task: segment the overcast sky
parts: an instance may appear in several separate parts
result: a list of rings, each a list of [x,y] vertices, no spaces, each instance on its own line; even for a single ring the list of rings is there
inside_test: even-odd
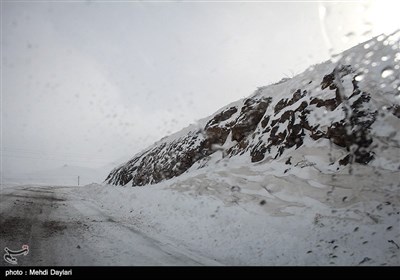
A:
[[[311,65],[328,59],[330,55],[399,25],[396,9],[379,1],[372,3],[337,3],[297,2],[278,3],[168,2],[108,2],[4,1],[2,5],[2,86],[2,145],[2,174],[13,171],[27,172],[61,166],[65,164],[92,167],[96,167],[131,156],[161,138],[211,114],[231,102],[249,95],[257,88],[300,73]]]

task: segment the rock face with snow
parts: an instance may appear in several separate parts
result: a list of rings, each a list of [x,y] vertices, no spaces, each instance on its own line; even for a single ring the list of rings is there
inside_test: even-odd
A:
[[[213,115],[175,134],[161,140],[111,172],[105,181],[110,184],[140,186],[157,183],[163,180],[178,176],[190,169],[204,167],[212,156],[218,152],[225,158],[242,157],[250,158],[253,164],[276,160],[284,156],[287,160],[287,164],[291,164],[290,159],[300,147],[313,147],[323,139],[328,143],[325,147],[318,144],[318,149],[327,150],[324,162],[327,166],[345,166],[351,164],[370,164],[373,160],[382,162],[381,151],[396,148],[400,142],[400,136],[397,132],[400,128],[400,79],[399,32],[390,36],[380,36],[346,51],[327,62],[311,67],[303,73],[290,79],[285,79],[275,84],[260,88],[249,97],[231,104],[221,109]],[[386,157],[383,161],[392,163],[391,168],[395,170],[399,168],[397,160],[382,152]],[[330,158],[329,149],[342,150],[341,158]]]

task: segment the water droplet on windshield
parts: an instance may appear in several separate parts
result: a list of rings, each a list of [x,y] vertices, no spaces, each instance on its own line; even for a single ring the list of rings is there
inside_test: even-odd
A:
[[[365,56],[365,58],[371,58],[369,57],[373,56],[374,52],[372,51],[368,52]]]
[[[382,56],[381,59],[383,61],[387,61],[389,58],[389,56]]]
[[[383,35],[381,35],[377,37],[377,41],[379,41],[379,42],[383,40],[384,40],[385,36]]]
[[[389,67],[388,67],[384,69],[383,69],[381,73],[382,78],[386,78],[390,76],[394,73],[393,69]]]
[[[362,81],[364,79],[364,75],[362,74],[358,74],[360,75],[356,75],[355,78],[356,81]]]

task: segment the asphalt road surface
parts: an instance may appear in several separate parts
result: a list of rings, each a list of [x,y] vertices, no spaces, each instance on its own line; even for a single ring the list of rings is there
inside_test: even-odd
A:
[[[23,245],[29,245],[29,254],[17,256],[18,265],[31,266],[66,265],[118,265],[193,265],[214,264],[199,256],[196,256],[170,244],[166,244],[148,237],[136,229],[134,225],[128,224],[106,214],[97,205],[74,194],[73,187],[47,186],[37,186],[28,185],[9,188],[2,188],[0,196],[0,246],[2,253],[1,266],[10,265],[3,258],[5,246],[11,250],[21,250]]]

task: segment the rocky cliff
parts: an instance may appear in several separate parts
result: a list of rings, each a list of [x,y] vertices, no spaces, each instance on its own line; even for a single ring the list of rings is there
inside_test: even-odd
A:
[[[290,79],[284,79],[275,84],[259,88],[249,97],[231,104],[221,109],[213,115],[171,136],[164,138],[111,172],[106,179],[108,184],[140,186],[155,183],[178,176],[192,168],[202,168],[216,152],[220,153],[224,158],[243,157],[249,158],[253,164],[276,160],[284,155],[287,164],[296,164],[290,161],[297,149],[304,146],[312,147],[324,140],[325,146],[318,145],[318,149],[326,150],[325,165],[346,166],[354,164],[369,164],[378,158],[383,150],[399,151],[400,136],[397,132],[400,128],[400,79],[399,32],[388,36],[380,36],[352,48],[324,63],[311,67],[304,72]],[[330,149],[342,150],[341,158],[333,158],[328,155]]]

